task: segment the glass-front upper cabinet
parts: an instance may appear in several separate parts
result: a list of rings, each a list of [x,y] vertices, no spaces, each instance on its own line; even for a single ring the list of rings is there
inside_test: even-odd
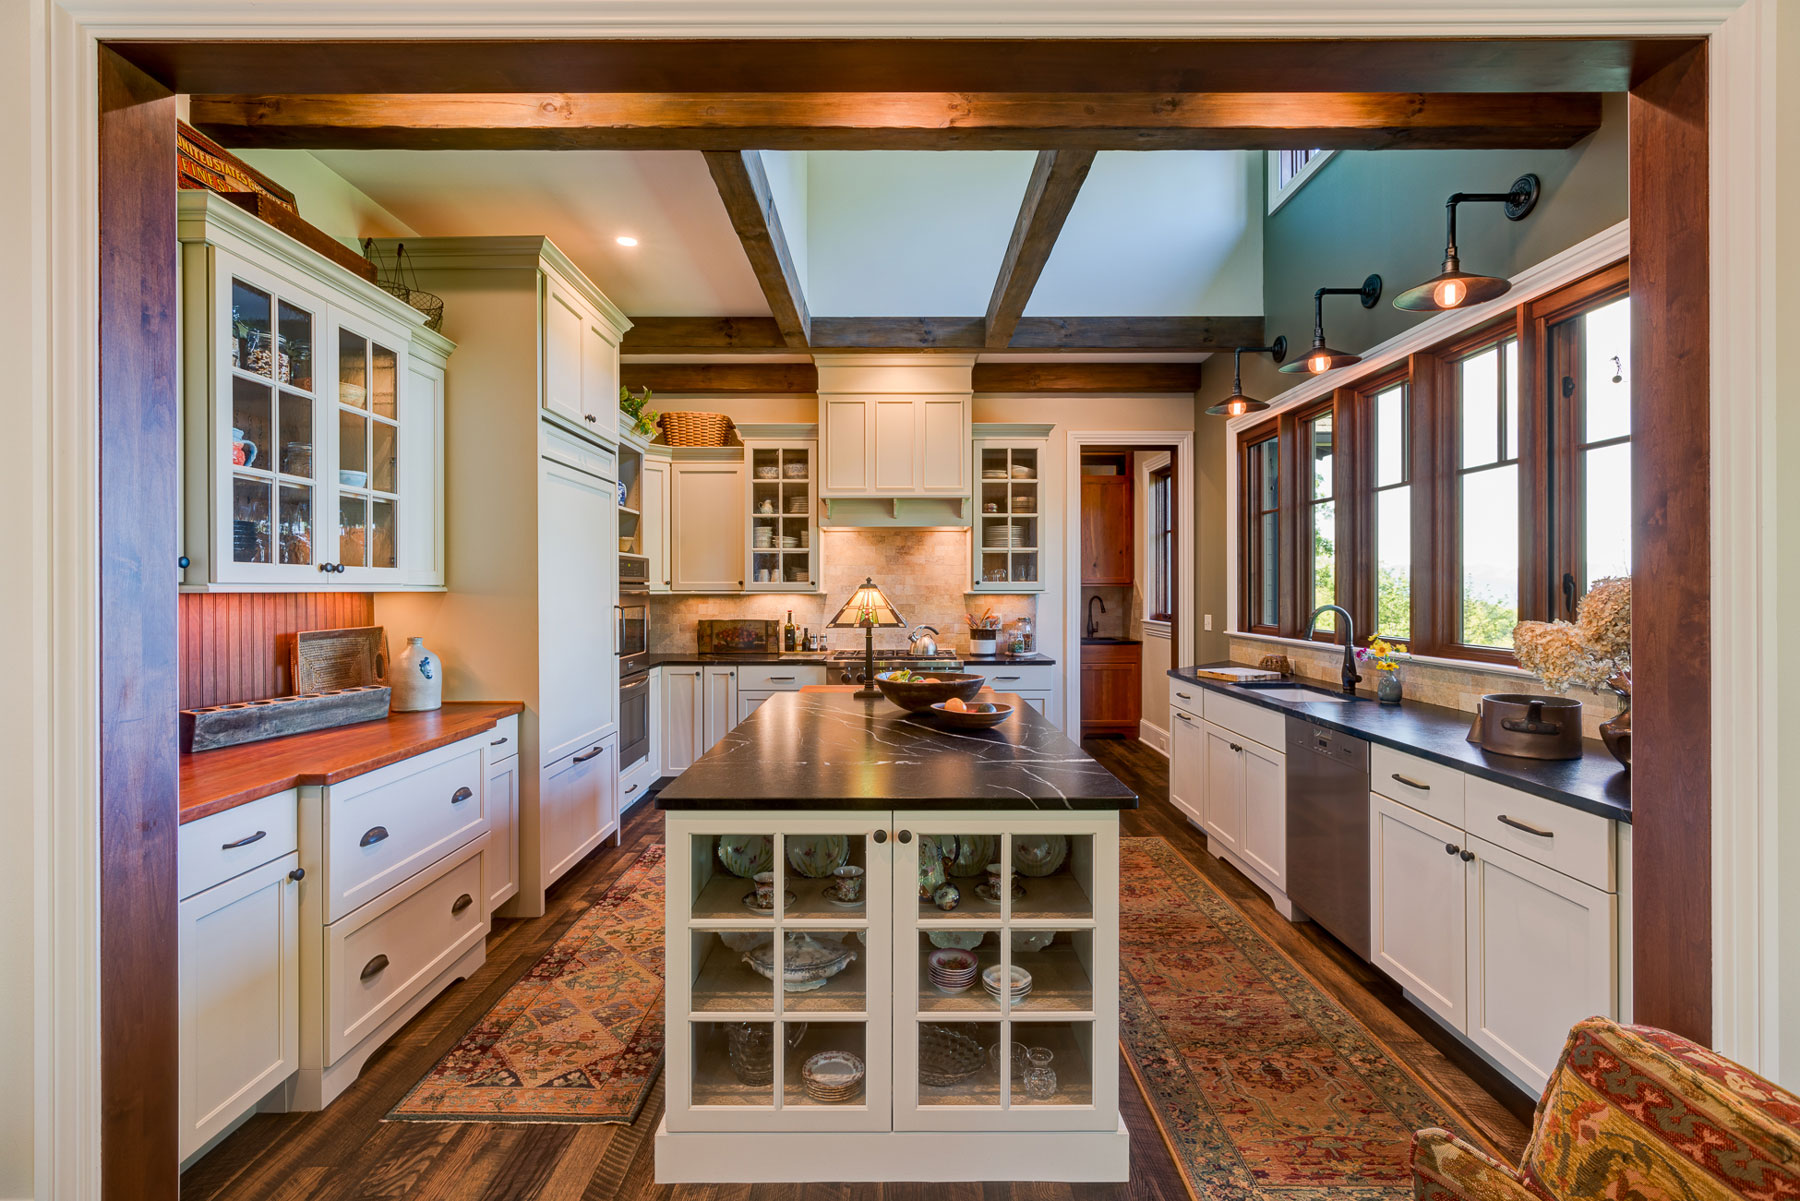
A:
[[[373,285],[208,193],[184,192],[179,197],[183,309],[182,404],[183,542],[179,581],[187,589],[441,587],[442,380],[451,343],[422,327],[423,316]]]
[[[1043,591],[1045,554],[1049,546],[1052,515],[1045,490],[1046,443],[1040,440],[975,439],[973,459],[976,476],[970,488],[974,503],[972,548],[973,560],[972,591],[1017,593]]]

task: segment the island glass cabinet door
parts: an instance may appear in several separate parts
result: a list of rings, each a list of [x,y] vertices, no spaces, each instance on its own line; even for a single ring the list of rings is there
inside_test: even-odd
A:
[[[898,811],[893,845],[895,1130],[1114,1130],[1118,1119],[1118,826],[1116,814],[1018,812],[979,817]],[[975,960],[973,984],[967,984],[969,955]]]
[[[891,812],[827,812],[667,813],[667,1127],[669,1131],[886,1131],[892,1128],[891,974],[892,956]],[[852,903],[836,899],[837,867],[860,868],[861,897]],[[759,874],[766,872],[771,905],[755,905]],[[859,1083],[843,1074],[859,1060],[866,1074]],[[775,984],[786,973],[791,979],[787,990]]]

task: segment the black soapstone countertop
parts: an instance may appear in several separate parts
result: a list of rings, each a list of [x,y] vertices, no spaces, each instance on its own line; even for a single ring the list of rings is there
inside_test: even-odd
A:
[[[827,663],[827,652],[797,652],[763,653],[756,652],[699,654],[694,652],[677,652],[655,653],[648,656],[648,666],[726,664]],[[1042,666],[1056,664],[1055,658],[1036,654],[1024,655],[1001,654],[993,655],[959,654],[952,649],[952,653],[967,666],[980,667],[1005,666]],[[885,652],[877,649],[877,659],[895,657],[899,653],[891,650]]]
[[[1167,674],[1186,683],[1352,735],[1613,820],[1631,822],[1630,777],[1599,740],[1584,739],[1584,757],[1573,760],[1537,760],[1491,753],[1466,740],[1475,715],[1467,712],[1405,700],[1396,705],[1384,705],[1365,695],[1345,704],[1289,702],[1272,698],[1257,689],[1197,676],[1193,666],[1170,669]],[[1288,684],[1326,692],[1312,681],[1286,676]],[[1249,665],[1224,662],[1200,665],[1205,668],[1242,667]]]
[[[910,714],[884,699],[862,700],[847,692],[792,692],[771,697],[655,797],[664,810],[764,809],[1113,810],[1137,807],[1137,795],[1036,711],[1011,694],[998,693],[1016,712],[988,731],[952,729],[933,714]]]

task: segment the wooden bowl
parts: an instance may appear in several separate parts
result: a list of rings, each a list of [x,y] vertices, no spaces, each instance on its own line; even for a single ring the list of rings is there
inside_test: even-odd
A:
[[[955,697],[966,701],[975,696],[985,684],[985,676],[966,673],[942,672],[929,673],[936,683],[895,681],[887,678],[891,673],[876,673],[875,683],[887,700],[910,712],[917,712]]]
[[[989,711],[984,712],[974,708],[958,711],[946,709],[941,702],[928,707],[936,719],[955,728],[972,729],[985,729],[994,727],[1013,715],[1014,706],[999,702],[975,702],[991,706]]]

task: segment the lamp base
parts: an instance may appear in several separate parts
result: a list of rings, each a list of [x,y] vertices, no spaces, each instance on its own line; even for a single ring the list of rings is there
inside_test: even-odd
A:
[[[852,694],[853,699],[882,699],[884,694],[878,688],[869,688],[865,687]]]

